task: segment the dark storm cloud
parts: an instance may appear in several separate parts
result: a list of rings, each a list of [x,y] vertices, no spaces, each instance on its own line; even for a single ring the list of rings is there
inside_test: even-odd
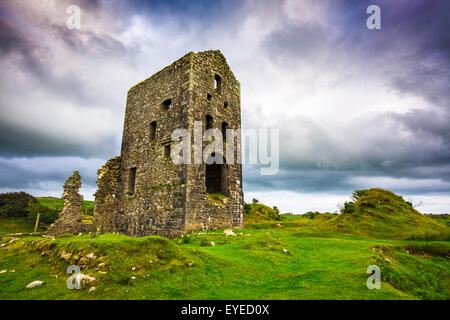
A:
[[[32,47],[31,43],[25,39],[24,35],[20,34],[22,33],[4,20],[0,20],[0,54],[3,56],[15,52],[22,53],[24,54],[30,51]]]
[[[98,143],[98,139],[87,140],[79,136],[69,136],[62,133],[45,132],[44,130],[27,127],[7,122],[0,118],[0,156],[4,157],[45,155],[64,156],[80,156],[84,157],[109,156],[117,151],[114,136],[110,137],[107,136],[102,138],[102,143]]]
[[[294,138],[280,138],[286,143],[281,148],[281,167],[290,173],[285,177],[280,176],[267,183],[272,187],[285,181],[287,189],[295,187],[296,183],[315,189],[315,183],[308,178],[310,169],[318,185],[328,189],[345,188],[348,177],[353,175],[388,176],[395,178],[440,179],[450,181],[449,169],[440,170],[443,165],[450,163],[450,77],[450,3],[446,1],[377,1],[382,11],[382,29],[378,31],[368,30],[365,25],[368,16],[365,9],[374,1],[355,1],[337,2],[328,2],[328,17],[324,17],[325,25],[286,20],[281,28],[266,36],[262,46],[281,67],[290,68],[299,65],[322,64],[336,69],[346,65],[356,67],[368,74],[379,74],[387,86],[402,94],[410,94],[422,98],[433,106],[417,105],[417,109],[404,113],[386,112],[373,117],[365,128],[350,122],[355,134],[373,129],[378,125],[392,122],[401,132],[394,129],[367,141],[367,147],[359,146],[352,152],[350,135],[346,142],[334,140],[332,132],[304,119],[296,119],[293,125],[285,128],[290,119],[283,119],[283,128],[286,135],[291,135],[296,132]],[[314,141],[310,151],[313,156],[297,157],[291,142],[296,141]],[[301,123],[307,133],[302,136],[295,129],[295,123]],[[316,171],[324,165],[321,172],[327,172],[323,177]],[[260,179],[255,176],[254,185]],[[291,179],[298,174],[300,179]]]
[[[81,106],[96,104],[104,104],[104,100],[93,92],[91,88],[87,87],[82,74],[78,74],[74,72],[60,74],[58,67],[54,62],[54,58],[52,50],[28,39],[27,35],[17,29],[4,21],[0,20],[0,55],[4,63],[18,66],[23,72],[32,77],[43,87],[54,95],[59,96],[77,103]],[[88,44],[91,45],[92,51],[100,57],[106,53],[111,54],[124,49],[118,43],[108,38],[101,38],[88,34]],[[79,42],[76,37],[80,36],[69,36],[67,32],[62,28],[58,28],[58,33],[63,39],[74,47],[80,47]],[[5,108],[9,101],[1,101],[1,107]],[[9,76],[3,73],[2,78]],[[77,34],[72,31],[71,34]],[[87,47],[85,46],[79,50]]]
[[[76,157],[67,157],[53,158],[47,157],[19,158],[7,159],[0,157],[0,175],[3,179],[0,179],[0,189],[20,190],[35,189],[42,189],[47,190],[46,185],[51,187],[48,189],[60,190],[64,182],[71,173],[75,170],[79,170],[82,177],[83,186],[90,188],[95,188],[96,182],[96,169],[103,165],[103,160],[94,158],[90,159],[83,159]]]

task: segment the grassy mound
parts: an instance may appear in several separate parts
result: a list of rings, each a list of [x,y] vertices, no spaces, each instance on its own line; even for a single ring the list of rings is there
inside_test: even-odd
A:
[[[378,237],[396,238],[421,237],[434,237],[434,240],[446,240],[449,234],[450,229],[443,224],[422,214],[414,209],[412,205],[399,196],[390,191],[377,188],[362,191],[354,194],[355,203],[346,204],[343,212],[333,221],[336,231],[360,235],[364,235]],[[346,211],[346,207],[351,209]]]
[[[279,221],[284,218],[280,215],[278,211],[265,205],[257,203],[251,204],[244,204],[244,221],[247,225],[247,223],[263,222],[272,221]]]

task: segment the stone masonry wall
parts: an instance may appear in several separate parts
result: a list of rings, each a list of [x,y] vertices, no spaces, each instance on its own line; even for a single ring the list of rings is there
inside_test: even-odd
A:
[[[95,194],[94,217],[94,222],[98,231],[111,232],[116,231],[116,220],[118,212],[118,208],[119,202],[118,203],[119,187],[119,177],[121,162],[121,157],[119,156],[107,161],[105,165],[97,171],[98,175],[97,182],[98,188]]]
[[[190,57],[186,56],[131,89],[128,94],[121,154],[122,162],[120,173],[121,186],[120,190],[119,223],[119,230],[133,236],[142,236],[154,234],[171,237],[182,234],[184,222],[185,177],[185,167],[173,164],[166,154],[166,148],[172,148],[171,135],[174,129],[187,127],[187,114],[189,94],[188,87],[189,83]],[[135,181],[133,190],[129,190],[132,177],[131,170],[135,169]],[[164,106],[163,101],[171,100],[171,106]],[[156,128],[152,138],[152,125],[156,121]]]
[[[58,219],[51,225],[49,227],[46,232],[47,235],[55,236],[67,233],[78,234],[76,233],[88,231],[88,225],[81,224],[81,217],[83,210],[83,196],[78,193],[81,186],[81,178],[78,171],[74,171],[74,173],[66,180],[62,197],[64,200],[63,208],[59,215]]]
[[[192,88],[190,123],[189,124],[191,129],[194,121],[203,121],[203,131],[206,131],[206,115],[212,117],[212,127],[221,130],[221,124],[225,121],[230,129],[241,129],[240,85],[228,65],[224,56],[218,51],[207,51],[198,53],[193,57]],[[222,170],[222,191],[228,198],[225,205],[218,205],[207,200],[205,182],[206,164],[199,165],[188,165],[188,183],[186,211],[186,230],[208,229],[214,227],[222,227],[243,228],[243,208],[242,173],[240,164],[224,164]],[[235,159],[240,146],[240,141],[235,138],[234,155]],[[216,74],[221,78],[220,88],[215,88],[215,78]],[[226,154],[226,143],[224,143],[223,149],[225,158],[231,156]]]

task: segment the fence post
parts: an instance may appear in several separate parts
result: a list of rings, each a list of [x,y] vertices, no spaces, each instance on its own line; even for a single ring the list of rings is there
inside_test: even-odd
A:
[[[40,213],[37,214],[36,222],[34,230],[34,233],[36,233],[38,228],[40,216]]]

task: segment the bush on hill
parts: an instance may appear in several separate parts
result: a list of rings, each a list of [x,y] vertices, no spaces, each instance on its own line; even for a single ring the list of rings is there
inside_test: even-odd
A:
[[[36,198],[24,192],[10,192],[6,193],[0,194],[0,217],[4,218],[11,217],[28,217],[28,210],[27,210],[29,202],[37,203]]]

